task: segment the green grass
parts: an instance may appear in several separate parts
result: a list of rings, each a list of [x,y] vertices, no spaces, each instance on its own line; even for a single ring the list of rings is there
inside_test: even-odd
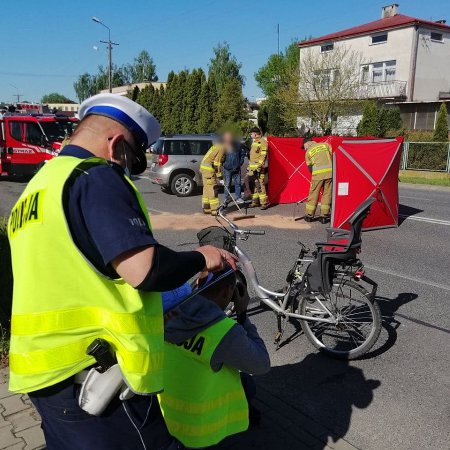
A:
[[[436,178],[416,177],[400,176],[400,181],[404,183],[416,184],[433,185],[450,187],[450,178],[441,178],[443,179]]]

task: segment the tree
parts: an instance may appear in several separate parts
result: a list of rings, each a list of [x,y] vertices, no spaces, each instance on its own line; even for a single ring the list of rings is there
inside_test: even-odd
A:
[[[152,84],[149,84],[142,89],[136,101],[150,112],[153,113],[155,90]]]
[[[208,133],[212,131],[213,117],[213,106],[211,102],[210,86],[209,82],[205,80],[202,84],[199,99],[198,106],[199,116],[197,126],[197,133]]]
[[[262,102],[258,111],[257,119],[259,128],[260,128],[263,134],[266,134],[268,130],[268,111],[267,104],[266,102]]]
[[[224,127],[228,127],[229,125],[238,123],[246,118],[245,111],[245,100],[242,93],[242,85],[238,79],[230,79],[223,87],[222,92],[217,102],[215,110],[214,121],[214,128],[218,130]]]
[[[174,119],[173,111],[176,105],[175,100],[176,91],[177,87],[178,75],[171,71],[168,75],[166,90],[164,96],[164,101],[162,115],[162,129],[165,134],[172,134],[176,132],[176,125]]]
[[[202,82],[205,77],[203,69],[194,69],[187,77],[183,108],[182,128],[182,132],[186,134],[191,133],[196,133],[198,128],[198,124],[200,112],[198,107],[199,99],[199,92],[201,92]]]
[[[55,92],[44,95],[41,100],[42,105],[43,104],[54,103],[76,103],[63,95],[56,92]]]
[[[213,75],[214,77],[218,96],[220,96],[227,82],[233,79],[237,80],[242,87],[244,83],[244,77],[239,73],[242,66],[231,53],[229,44],[225,42],[219,44],[213,48],[214,56],[210,59],[208,75]]]
[[[131,83],[137,83],[155,81],[159,80],[156,74],[156,66],[150,54],[146,50],[142,50],[134,59],[133,63],[125,66],[125,70],[127,73]]]
[[[97,93],[97,89],[95,80],[93,76],[88,73],[83,73],[85,74],[80,75],[77,80],[74,84],[74,89],[78,98],[79,102],[83,101],[87,98]]]
[[[283,119],[281,101],[276,97],[271,99],[267,103],[267,113],[268,117],[267,124],[267,131],[272,135],[278,136],[282,136],[286,134],[289,127],[286,126],[286,122]]]
[[[357,132],[358,136],[380,136],[380,113],[376,102],[372,101],[367,101],[364,105],[362,118],[357,127]]]
[[[279,54],[270,55],[267,63],[258,70],[254,76],[256,81],[266,97],[270,98],[274,96],[282,86],[286,86],[289,82],[290,74],[298,70],[299,62],[299,54],[300,54],[297,41],[293,41],[285,50]]]
[[[329,134],[339,116],[348,116],[353,115],[360,109],[364,95],[360,80],[360,70],[362,59],[360,54],[341,44],[335,43],[333,51],[322,53],[315,52],[311,49],[306,49],[301,52],[298,74],[291,74],[287,87],[283,89],[285,95],[279,98],[284,101],[283,115],[291,114],[293,110],[299,115],[310,118],[313,124],[317,125],[323,134]],[[298,85],[298,107],[295,111],[295,92]]]
[[[435,129],[433,135],[433,141],[438,142],[448,142],[448,132],[449,134],[448,125],[448,117],[447,108],[445,102],[442,102],[438,114],[436,121]]]
[[[379,110],[379,119],[380,125],[379,136],[384,137],[389,134],[396,134],[400,133],[403,125],[401,117],[400,109],[397,107],[384,107]]]

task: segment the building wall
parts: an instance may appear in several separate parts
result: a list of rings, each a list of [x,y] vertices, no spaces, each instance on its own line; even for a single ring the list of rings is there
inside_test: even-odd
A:
[[[430,35],[431,29],[419,28],[419,35],[417,59],[414,93],[414,101],[439,101],[439,92],[450,92],[450,34],[438,30],[434,30],[443,34],[443,42],[438,42],[432,41]]]
[[[410,77],[414,37],[414,26],[400,29],[388,31],[388,38],[387,42],[378,44],[371,44],[371,35],[354,37],[335,42],[335,49],[339,46],[344,46],[361,54],[362,60],[362,65],[366,64],[396,60],[396,72],[395,79],[398,81],[404,81],[408,82]],[[300,58],[303,51],[308,51],[308,49],[315,54],[320,55],[321,44],[300,49]]]

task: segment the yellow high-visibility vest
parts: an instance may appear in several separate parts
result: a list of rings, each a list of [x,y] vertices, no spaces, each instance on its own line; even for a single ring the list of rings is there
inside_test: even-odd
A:
[[[158,395],[162,412],[169,432],[188,448],[200,448],[215,445],[228,436],[244,431],[248,428],[248,405],[241,382],[239,371],[230,367],[224,366],[217,372],[213,371],[210,365],[213,353],[225,335],[236,323],[230,318],[225,318],[180,345],[165,343],[165,381],[164,392]]]
[[[73,241],[64,212],[67,186],[76,176],[94,165],[106,164],[105,159],[91,158],[84,160],[69,156],[59,156],[49,161],[28,184],[12,211],[8,225],[8,231],[11,247],[14,283],[11,329],[10,364],[10,390],[14,392],[30,392],[53,385],[71,376],[94,363],[94,358],[85,354],[87,346],[98,337],[109,341],[116,354],[121,370],[128,385],[134,392],[145,394],[162,391],[163,385],[163,361],[164,351],[162,305],[160,293],[139,292],[122,279],[111,279],[97,271],[85,258]],[[133,187],[149,226],[150,222],[143,200],[129,179]]]

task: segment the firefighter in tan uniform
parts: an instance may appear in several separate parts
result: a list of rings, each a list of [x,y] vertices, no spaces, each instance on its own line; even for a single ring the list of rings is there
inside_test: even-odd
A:
[[[305,159],[312,176],[309,195],[306,206],[305,222],[311,222],[314,218],[320,194],[322,190],[320,222],[326,225],[330,220],[330,213],[332,194],[332,151],[330,146],[326,143],[318,143],[310,141],[303,144],[306,151]]]
[[[203,213],[216,215],[219,206],[218,191],[218,178],[222,178],[222,167],[225,157],[225,153],[223,145],[220,143],[214,143],[205,155],[200,166],[200,171],[202,175],[203,187],[202,203]]]
[[[253,141],[250,150],[247,172],[250,188],[252,192],[252,202],[250,206],[253,207],[261,206],[261,209],[267,209],[268,205],[268,199],[265,184],[265,166],[268,150],[267,141],[262,137],[260,129],[256,127],[251,129],[251,136]]]

